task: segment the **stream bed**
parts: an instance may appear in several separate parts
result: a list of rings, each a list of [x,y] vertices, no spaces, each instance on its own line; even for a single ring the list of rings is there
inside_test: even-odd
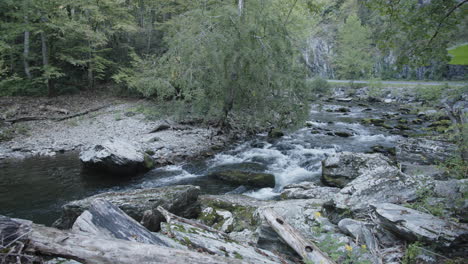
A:
[[[205,160],[193,161],[178,165],[167,166],[155,169],[145,174],[128,179],[111,177],[83,171],[76,151],[49,157],[33,157],[20,160],[0,160],[0,215],[28,219],[38,223],[49,225],[60,216],[61,206],[67,202],[102,192],[155,187],[180,184],[193,184],[201,187],[201,192],[206,194],[241,193],[260,199],[275,199],[283,187],[289,184],[304,181],[320,182],[321,162],[326,156],[340,151],[369,152],[376,146],[391,148],[403,137],[391,130],[369,124],[360,124],[363,118],[380,118],[391,111],[390,105],[383,104],[368,106],[360,106],[349,103],[312,105],[310,116],[307,126],[278,139],[269,139],[266,134],[259,134],[253,139],[235,144],[231,148]],[[246,186],[233,186],[207,176],[211,170],[224,167],[232,168],[253,166],[258,170],[275,175],[276,184],[275,188],[250,189]],[[415,118],[406,114],[405,118]]]

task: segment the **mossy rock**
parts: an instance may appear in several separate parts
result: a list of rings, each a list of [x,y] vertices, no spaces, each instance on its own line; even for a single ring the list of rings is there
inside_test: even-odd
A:
[[[361,123],[366,124],[371,124],[375,126],[383,126],[384,124],[384,120],[382,119],[371,118],[367,118],[362,120],[361,119]]]
[[[241,205],[234,202],[229,202],[229,200],[225,200],[217,198],[213,198],[216,196],[202,196],[200,200],[202,207],[208,208],[209,206],[215,210],[222,210],[231,212],[233,219],[232,229],[231,227],[227,232],[239,232],[247,229],[252,231],[255,230],[260,222],[260,219],[254,213],[258,207],[258,206]],[[215,217],[214,219],[213,217],[200,215],[198,219],[199,219],[206,224],[218,229],[219,227],[223,226],[224,220],[222,217],[219,220]],[[225,198],[234,197],[244,197],[240,196],[232,195],[234,196],[225,196]],[[210,222],[212,220],[217,220],[211,225]],[[248,198],[242,198],[245,199],[250,199]]]
[[[273,138],[280,138],[284,136],[284,132],[279,129],[275,128],[273,129],[268,133],[268,137]]]
[[[210,173],[209,176],[223,181],[227,183],[240,186],[240,185],[256,187],[275,187],[275,178],[273,174],[264,173],[260,172],[255,172],[239,170],[225,170],[223,171],[218,171]]]
[[[406,119],[399,119],[398,122],[400,124],[408,124],[408,120]]]
[[[149,153],[145,153],[144,158],[144,164],[147,169],[151,169],[155,167],[155,163],[153,159],[150,155],[147,154]]]
[[[400,125],[396,125],[394,128],[401,130],[410,130],[410,129],[407,125],[399,124]]]
[[[422,124],[423,122],[423,120],[421,119],[415,119],[411,121],[413,124]]]
[[[393,127],[385,123],[381,126],[384,128],[389,129],[393,129]]]
[[[452,124],[453,123],[449,120],[440,120],[438,121],[433,122],[427,127],[445,127],[447,128],[451,126]]]

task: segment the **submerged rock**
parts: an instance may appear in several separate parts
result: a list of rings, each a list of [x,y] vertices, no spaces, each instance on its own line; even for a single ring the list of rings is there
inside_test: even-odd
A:
[[[136,190],[120,192],[109,192],[96,195],[80,200],[70,202],[62,207],[62,216],[53,225],[58,228],[65,229],[71,228],[77,217],[84,211],[88,209],[94,199],[100,198],[108,201],[117,206],[130,216],[139,222],[143,220],[145,227],[152,231],[157,231],[160,227],[160,222],[164,219],[156,209],[158,205],[175,214],[189,218],[197,217],[200,209],[197,200],[200,190],[198,186],[184,185],[175,186]],[[146,213],[146,219],[143,218]]]
[[[438,218],[434,216],[401,206],[389,203],[384,203],[382,204],[377,204],[373,206],[382,226],[403,238],[410,241],[415,241],[417,240],[435,244],[442,247],[455,247],[465,245],[468,241],[468,225],[456,223]]]
[[[392,161],[386,157],[380,154],[369,154],[346,152],[341,152],[329,157],[322,162],[322,175],[321,179],[323,183],[330,186],[343,188],[347,184],[361,175],[371,170],[381,169],[382,170],[391,169],[395,168]]]
[[[341,137],[349,137],[353,136],[353,133],[348,132],[344,131],[337,131],[333,133],[335,134],[334,135]]]
[[[240,170],[224,170],[220,171],[210,172],[209,176],[223,181],[230,184],[236,185],[240,185],[256,187],[275,187],[275,179],[274,175],[266,173]]]
[[[80,159],[84,167],[88,169],[102,171],[122,175],[135,174],[139,172],[147,171],[154,167],[154,161],[150,156],[129,142],[122,140],[110,139],[101,144],[95,145],[80,153]]]

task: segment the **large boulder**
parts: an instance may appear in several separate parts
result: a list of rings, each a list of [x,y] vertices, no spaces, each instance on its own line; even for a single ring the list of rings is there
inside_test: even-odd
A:
[[[370,171],[375,170],[383,171],[392,170],[396,167],[390,159],[380,154],[370,154],[347,152],[341,152],[329,157],[322,162],[322,174],[321,181],[325,184],[329,186],[342,188],[350,182],[360,176]]]
[[[99,198],[106,200],[117,206],[131,217],[138,221],[142,221],[145,227],[152,231],[157,231],[160,227],[160,223],[165,218],[155,209],[159,206],[161,206],[174,214],[189,218],[193,218],[197,216],[200,210],[198,201],[197,201],[200,190],[198,186],[184,185],[146,189],[142,189],[120,192],[109,192],[96,195],[80,200],[70,202],[63,206],[61,218],[54,223],[55,227],[63,229],[69,229],[81,213],[89,208],[93,200]]]
[[[375,170],[371,170],[366,172],[348,184],[335,195],[333,200],[338,208],[345,209],[359,210],[367,208],[369,204],[376,203],[384,203],[384,202],[400,204],[413,201],[418,197],[417,191],[421,186],[424,180],[406,175],[402,173],[396,168],[392,169],[382,167]]]
[[[135,174],[141,172],[147,171],[154,167],[154,162],[152,158],[134,145],[127,141],[119,139],[110,139],[101,144],[95,145],[85,150],[80,153],[80,159],[83,165],[87,169],[96,170],[115,174],[124,175]]]
[[[433,243],[441,247],[454,247],[466,245],[468,241],[468,225],[453,222],[438,218],[432,215],[390,203],[379,204],[373,205],[376,214],[382,226],[399,236],[410,241],[415,241],[417,240],[429,243]]]
[[[456,146],[452,144],[445,141],[441,141],[431,140],[423,138],[403,138],[398,141],[396,148],[396,154],[398,162],[402,162],[420,164],[429,165],[438,163],[442,162],[448,158],[452,157],[453,153],[456,152]]]

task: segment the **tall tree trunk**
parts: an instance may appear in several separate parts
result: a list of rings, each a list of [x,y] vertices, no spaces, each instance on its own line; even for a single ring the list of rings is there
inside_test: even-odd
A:
[[[94,53],[93,55],[94,48],[92,47],[90,42],[89,41],[89,46],[90,50],[88,53],[88,69],[87,73],[88,85],[88,89],[90,90],[94,90],[94,78],[93,59]]]
[[[243,13],[244,5],[244,0],[238,0],[238,5],[239,17],[241,17]]]
[[[42,57],[43,67],[46,69],[49,65],[49,51],[48,46],[47,37],[44,31],[43,31],[40,33],[41,37]],[[48,92],[48,96],[52,96],[55,95],[55,91],[54,87],[53,82],[50,78],[47,78],[46,83]]]
[[[23,58],[24,70],[26,75],[28,79],[31,79],[32,78],[30,70],[29,61],[30,40],[30,33],[29,29],[26,29],[24,32],[24,43]],[[28,25],[28,17],[26,16],[24,17],[26,25],[27,27]]]

